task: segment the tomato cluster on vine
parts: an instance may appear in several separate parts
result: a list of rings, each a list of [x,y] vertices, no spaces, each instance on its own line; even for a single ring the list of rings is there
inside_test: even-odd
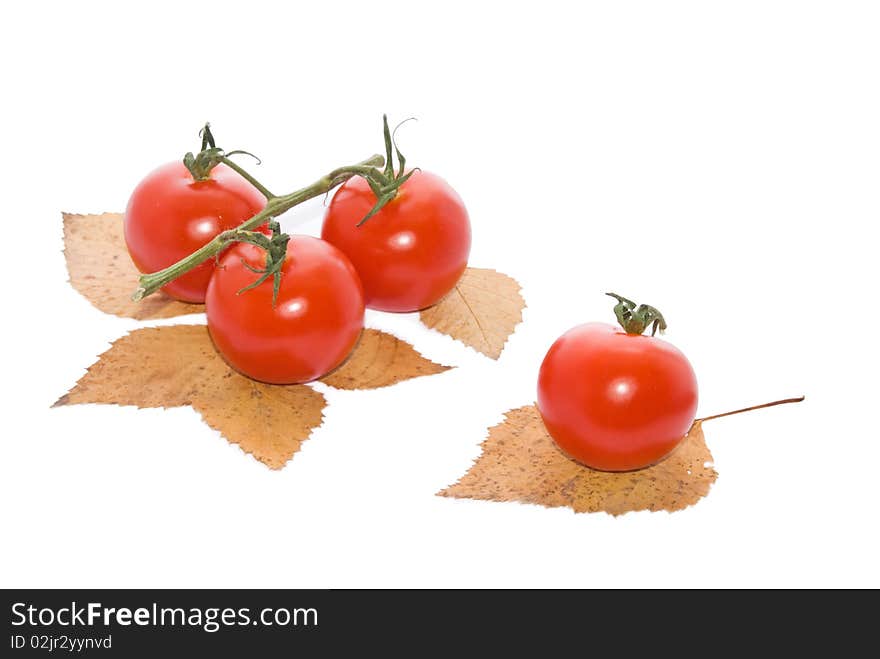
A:
[[[363,329],[365,308],[402,312],[416,311],[436,303],[454,287],[467,265],[471,236],[468,214],[458,194],[439,176],[417,169],[404,170],[405,160],[393,143],[386,119],[384,123],[386,154],[330,173],[314,184],[285,196],[276,196],[228,157],[236,153],[217,148],[208,125],[203,131],[202,151],[158,168],[136,186],[125,212],[124,235],[133,263],[143,274],[136,298],[160,290],[179,301],[206,304],[208,328],[217,349],[230,365],[251,378],[280,385],[316,380],[339,366],[351,354]],[[269,220],[307,199],[338,187],[326,211],[321,237],[283,235]],[[393,167],[393,149],[398,157],[398,170]]]

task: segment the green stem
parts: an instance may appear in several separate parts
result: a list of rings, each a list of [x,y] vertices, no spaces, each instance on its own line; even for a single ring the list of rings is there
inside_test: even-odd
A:
[[[376,155],[354,165],[337,168],[308,186],[284,196],[267,195],[267,203],[265,208],[235,229],[224,231],[198,250],[176,263],[162,270],[140,276],[138,287],[132,295],[133,300],[138,301],[160,289],[175,279],[196,267],[210,258],[215,257],[231,243],[249,237],[247,233],[304,201],[324,194],[356,175],[374,179],[382,175],[375,169],[384,166],[385,160],[382,155]]]
[[[219,161],[225,164],[249,182],[269,201],[270,201],[277,196],[272,193],[262,184],[257,180],[253,176],[232,160],[225,156],[219,156]]]

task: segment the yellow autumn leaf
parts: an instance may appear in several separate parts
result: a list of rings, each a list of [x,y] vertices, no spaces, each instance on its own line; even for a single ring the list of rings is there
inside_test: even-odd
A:
[[[504,422],[490,429],[488,438],[482,443],[482,453],[468,472],[456,483],[438,493],[440,496],[505,502],[514,501],[553,507],[567,507],[577,512],[606,512],[613,515],[642,510],[659,511],[676,511],[696,503],[708,493],[717,476],[712,464],[712,457],[705,443],[700,420],[695,422],[684,440],[670,456],[652,467],[632,472],[605,472],[593,470],[570,459],[561,453],[546,430],[537,408],[533,404],[507,412]]]
[[[64,213],[64,252],[71,285],[87,299],[93,306],[106,313],[140,320],[166,318],[204,312],[204,305],[179,302],[160,292],[139,302],[131,301],[131,293],[137,286],[139,273],[130,258],[124,243],[122,214],[110,213],[87,215]]]
[[[499,358],[508,339],[522,319],[522,313],[525,303],[520,293],[520,284],[510,277],[490,269],[467,268],[454,289],[435,305],[420,312],[421,321],[427,326],[452,337],[494,359]]]
[[[209,426],[271,468],[283,468],[322,420],[326,402],[323,395],[306,385],[273,385],[255,381],[240,374],[227,365],[213,347],[206,325],[175,325],[138,329],[116,341],[55,406],[89,403],[131,405],[143,408],[192,406]],[[375,388],[448,369],[424,358],[405,342],[377,330],[366,330],[363,339],[345,364],[324,379],[331,386],[348,389]]]

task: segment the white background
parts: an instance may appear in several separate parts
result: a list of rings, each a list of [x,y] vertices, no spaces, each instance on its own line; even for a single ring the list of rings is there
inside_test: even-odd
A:
[[[0,458],[0,586],[189,587],[546,586],[880,586],[876,474],[878,460],[876,251],[880,172],[880,16],[874,2],[736,2],[348,3],[6,3],[0,13],[2,78],[3,350]],[[402,316],[369,314],[369,323],[412,341],[426,356],[458,367],[447,373],[368,393],[327,391],[326,421],[284,471],[272,472],[209,429],[190,408],[163,411],[91,406],[49,409],[109,344],[139,323],[102,314],[65,283],[60,212],[122,211],[132,188],[148,170],[198,147],[197,130],[209,118],[222,147],[249,149],[264,158],[259,176],[275,191],[292,191],[334,167],[381,151],[381,113],[395,120],[417,116],[399,135],[411,163],[447,177],[469,206],[475,232],[471,264],[505,271],[521,281],[529,309],[498,363]],[[487,430],[508,409],[534,401],[537,368],[550,342],[575,323],[611,319],[608,289],[661,307],[670,323],[667,338],[688,354],[700,378],[702,415],[804,393],[807,402],[706,424],[706,434],[720,477],[707,498],[683,513],[577,515],[566,509],[445,499],[433,495],[467,471]],[[288,230],[316,233],[322,205],[317,201],[284,217]]]

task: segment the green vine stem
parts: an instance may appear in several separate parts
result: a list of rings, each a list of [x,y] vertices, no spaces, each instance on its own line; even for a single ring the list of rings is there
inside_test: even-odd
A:
[[[246,151],[238,150],[226,152],[217,146],[207,122],[200,133],[202,140],[201,150],[197,155],[190,152],[185,155],[183,161],[195,180],[206,180],[217,163],[224,163],[249,182],[267,198],[267,204],[263,210],[234,229],[225,231],[185,258],[162,270],[140,276],[137,288],[131,296],[134,301],[141,300],[210,258],[215,257],[233,242],[248,242],[262,247],[267,253],[267,268],[255,271],[262,276],[244,291],[263,283],[271,275],[274,279],[273,303],[277,294],[280,278],[279,270],[285,256],[289,237],[282,233],[274,219],[291,208],[309,199],[325,194],[354,176],[360,176],[365,179],[376,197],[376,204],[356,226],[360,226],[396,196],[399,189],[417,169],[405,172],[405,158],[396,145],[393,132],[389,130],[387,115],[383,115],[383,133],[387,157],[378,154],[356,164],[337,168],[307,187],[283,196],[276,196],[228,156],[238,154],[254,155]],[[270,221],[273,235],[272,239],[261,239],[253,230]],[[398,160],[398,169],[395,175],[393,159],[395,152]]]
[[[377,154],[354,165],[340,167],[330,172],[310,185],[284,196],[273,196],[268,199],[265,208],[235,229],[222,232],[198,250],[176,263],[162,270],[140,276],[138,286],[132,296],[133,301],[138,301],[160,289],[175,279],[215,256],[232,243],[240,241],[255,229],[304,201],[324,194],[356,175],[364,176],[368,181],[379,176],[384,177],[378,169],[384,166],[385,160],[383,156]]]
[[[655,335],[658,328],[662,334],[667,328],[667,324],[662,314],[654,307],[644,304],[638,305],[634,302],[615,293],[605,293],[619,301],[614,307],[616,317],[621,326],[627,334],[642,335],[648,326],[652,327],[651,336]]]
[[[272,193],[261,183],[249,173],[227,156],[241,153],[251,155],[256,158],[256,157],[243,150],[236,150],[219,156],[218,160],[232,169],[252,185],[269,201],[277,197]],[[257,160],[259,165],[259,158]]]

